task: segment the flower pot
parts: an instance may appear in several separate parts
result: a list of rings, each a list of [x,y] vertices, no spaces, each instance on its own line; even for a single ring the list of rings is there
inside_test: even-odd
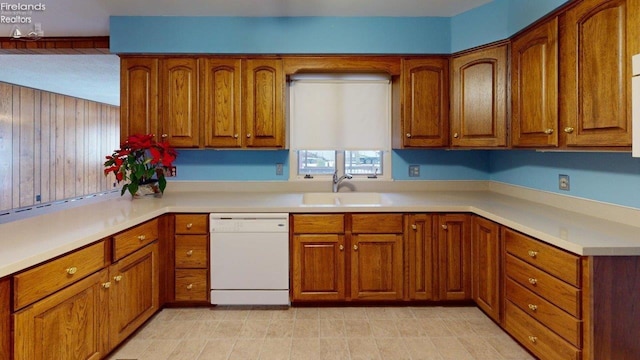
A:
[[[161,198],[163,194],[160,190],[157,180],[143,184],[139,184],[138,188],[135,194],[133,195],[133,199],[146,198],[154,197],[157,198]]]

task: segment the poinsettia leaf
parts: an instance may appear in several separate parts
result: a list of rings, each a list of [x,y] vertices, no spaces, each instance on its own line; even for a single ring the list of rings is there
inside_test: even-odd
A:
[[[158,179],[159,190],[160,188],[161,193],[163,193],[166,186],[167,182],[164,176],[163,176]]]
[[[122,188],[121,192],[121,196],[123,196],[126,191],[127,191],[129,184],[125,184]]]
[[[138,190],[138,184],[137,182],[133,182],[129,184],[128,189],[131,195],[134,196],[135,194]]]

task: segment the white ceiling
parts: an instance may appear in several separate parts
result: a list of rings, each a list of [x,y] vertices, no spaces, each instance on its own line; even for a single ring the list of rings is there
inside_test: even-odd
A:
[[[58,36],[104,36],[109,34],[109,15],[161,16],[392,16],[396,17],[411,16],[453,16],[494,0],[181,0],[57,0],[44,2],[45,11],[31,11],[32,22],[41,24],[45,37]],[[119,61],[116,55],[0,55],[0,81],[22,85],[117,105],[119,104]],[[0,37],[9,36],[14,26],[0,23]],[[28,33],[31,28],[21,24],[22,33]],[[35,4],[40,1],[32,0],[21,2]],[[19,1],[10,1],[11,5]]]

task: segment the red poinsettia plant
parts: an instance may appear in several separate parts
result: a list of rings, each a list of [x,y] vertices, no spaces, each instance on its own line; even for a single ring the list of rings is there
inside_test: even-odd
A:
[[[121,148],[114,151],[112,155],[106,156],[105,167],[104,174],[114,173],[118,183],[125,182],[121,192],[121,196],[128,191],[133,197],[137,192],[140,185],[153,183],[157,182],[158,188],[162,194],[166,186],[166,180],[164,174],[164,168],[171,166],[177,155],[175,150],[170,146],[168,142],[155,142],[153,134],[136,134],[128,137],[125,142],[121,144]]]

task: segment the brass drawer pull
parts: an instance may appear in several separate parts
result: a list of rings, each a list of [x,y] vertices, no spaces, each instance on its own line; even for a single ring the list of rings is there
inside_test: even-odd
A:
[[[537,337],[535,336],[528,336],[528,338],[532,343],[536,343],[537,341]]]
[[[193,250],[190,250],[186,252],[186,256],[191,257],[193,254]]]
[[[118,275],[114,277],[114,281],[119,282],[122,280],[122,275]]]
[[[110,288],[111,284],[111,282],[106,282],[102,284],[102,287],[106,289]]]
[[[536,306],[538,305],[532,304],[528,304],[528,308],[532,311],[536,311],[538,307]]]
[[[536,257],[538,253],[537,251],[529,250],[528,253],[529,256],[533,258],[537,258]]]
[[[191,229],[193,225],[192,223],[188,223],[187,225],[186,223],[186,228],[189,229]]]
[[[70,267],[66,269],[66,273],[69,275],[74,275],[77,271],[78,270],[77,267]]]
[[[193,284],[190,284],[186,286],[187,290],[191,290],[193,288]]]
[[[531,285],[536,285],[537,283],[537,279],[535,278],[529,278],[528,281]]]
[[[146,237],[145,235],[140,235],[136,238],[138,238],[138,240],[143,241],[147,238]]]

